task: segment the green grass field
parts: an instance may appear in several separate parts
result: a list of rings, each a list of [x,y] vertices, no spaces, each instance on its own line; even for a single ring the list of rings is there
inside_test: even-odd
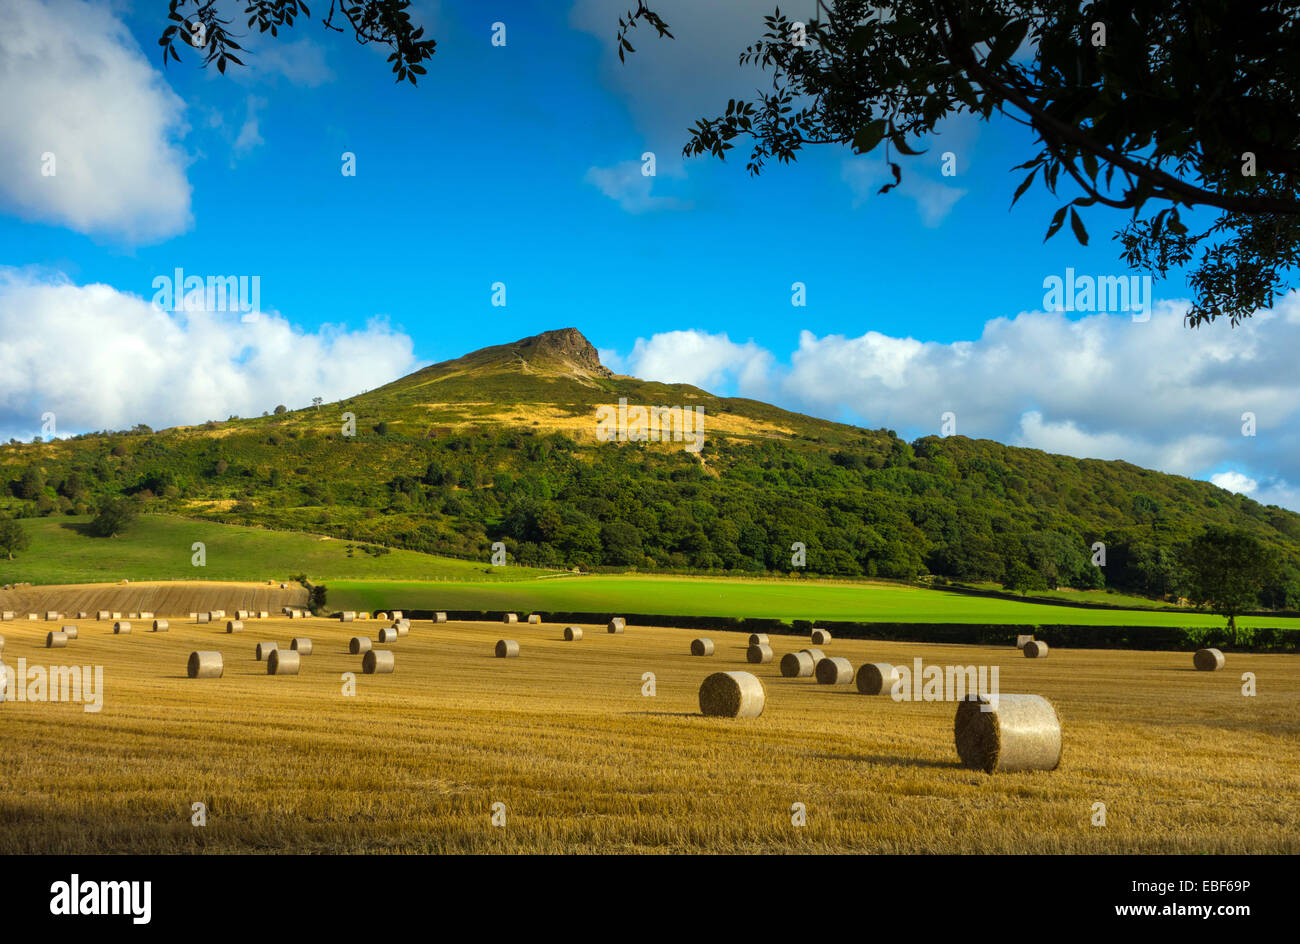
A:
[[[360,544],[311,534],[246,527],[149,514],[138,519],[123,534],[110,539],[93,537],[86,530],[89,517],[23,519],[21,523],[31,536],[31,547],[11,561],[0,561],[5,583],[56,584],[178,579],[193,580],[258,581],[304,573],[314,580],[352,579],[467,580],[525,579],[550,572],[516,567],[490,569],[486,563],[445,558],[400,549],[376,557],[363,551]],[[206,544],[206,565],[198,568],[191,563],[195,541]]]
[[[583,576],[560,580],[532,580],[508,583],[469,582],[434,584],[398,581],[329,581],[329,607],[337,609],[500,610],[680,615],[903,622],[1173,626],[1222,626],[1225,620],[1212,614],[1185,611],[1101,610],[980,597],[888,584],[722,578],[631,576]],[[1295,625],[1300,622],[1282,617],[1245,617],[1238,620],[1242,626]]]

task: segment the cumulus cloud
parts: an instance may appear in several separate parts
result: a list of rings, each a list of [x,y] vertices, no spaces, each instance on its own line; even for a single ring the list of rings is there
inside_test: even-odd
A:
[[[726,334],[713,334],[691,330],[680,330],[657,334],[648,339],[639,338],[625,362],[632,375],[668,383],[687,383],[707,389],[731,382],[748,395],[755,395],[766,387],[774,362],[773,356],[751,340],[743,344],[732,342]]]
[[[310,88],[314,88],[333,81],[335,75],[326,62],[324,48],[313,40],[305,38],[291,42],[258,34],[265,41],[249,43],[250,56],[243,57],[245,68],[231,70],[228,74],[243,82],[254,82],[266,75],[280,75],[293,85]]]
[[[659,178],[655,176],[647,176],[642,173],[642,163],[638,161],[625,161],[610,167],[591,167],[583,178],[585,182],[596,187],[606,196],[618,202],[624,211],[635,214],[655,210],[688,209],[691,204],[673,197],[657,196],[651,193],[654,184]]]
[[[966,189],[947,185],[926,176],[922,166],[912,162],[903,167],[902,181],[890,195],[907,197],[913,201],[924,226],[932,228],[939,226],[957,202],[967,193]],[[846,158],[842,164],[841,176],[853,195],[852,205],[856,208],[871,199],[885,199],[877,191],[893,178],[882,157],[868,156],[857,158]]]
[[[316,395],[330,401],[375,388],[417,368],[411,338],[374,319],[361,330],[325,325],[317,332],[305,332],[277,314],[265,313],[246,323],[238,312],[179,312],[157,308],[150,301],[103,284],[77,285],[62,277],[0,267],[0,436],[28,438],[40,429],[42,413],[53,412],[61,433],[147,424],[156,428],[193,424],[234,415],[258,415],[282,403],[293,408],[304,406]]]
[[[247,99],[245,120],[232,147],[235,154],[241,156],[247,155],[251,151],[265,142],[260,134],[259,125],[259,113],[267,103],[265,99],[250,95]]]
[[[0,207],[27,220],[59,224],[86,234],[105,235],[131,243],[151,242],[185,231],[191,223],[191,189],[185,174],[187,159],[177,143],[187,130],[183,120],[185,104],[163,81],[120,19],[105,7],[76,0],[10,0],[5,5],[5,27],[0,36],[0,176]]]
[[[1222,323],[1193,331],[1184,326],[1185,302],[1159,302],[1145,324],[1124,315],[1098,314],[1072,320],[1059,313],[1029,312],[988,321],[978,339],[941,343],[869,332],[857,337],[802,332],[785,365],[763,347],[701,332],[670,332],[639,340],[626,361],[631,372],[648,379],[684,381],[715,389],[721,383],[801,411],[873,427],[886,426],[910,436],[940,433],[943,413],[955,413],[958,434],[1088,458],[1119,459],[1171,473],[1202,477],[1260,500],[1300,509],[1300,495],[1290,483],[1300,481],[1300,379],[1294,370],[1294,351],[1300,348],[1300,295],[1292,294],[1236,329]]]

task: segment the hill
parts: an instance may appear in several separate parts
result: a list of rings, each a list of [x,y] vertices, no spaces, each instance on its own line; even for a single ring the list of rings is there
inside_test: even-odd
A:
[[[957,581],[1001,581],[1016,563],[1032,569],[1049,586],[1102,586],[1156,597],[1178,593],[1182,579],[1174,551],[1208,525],[1248,529],[1286,561],[1282,576],[1264,595],[1260,605],[1300,604],[1300,516],[1197,481],[1116,462],[1077,459],[956,436],[906,442],[891,432],[828,422],[748,399],[718,397],[691,385],[650,382],[611,373],[582,334],[566,328],[466,354],[339,403],[168,430],[97,433],[52,443],[7,445],[0,450],[1,507],[19,515],[52,518],[88,513],[109,496],[132,495],[146,511],[245,525],[304,531],[487,563],[493,541],[505,544],[511,561],[533,566],[747,573],[791,570],[795,544],[806,546],[806,571],[832,575],[906,577],[929,574]],[[597,411],[624,398],[632,405],[704,409],[706,442],[697,455],[680,442],[606,442],[598,438]],[[1106,567],[1091,566],[1091,546],[1106,543]]]

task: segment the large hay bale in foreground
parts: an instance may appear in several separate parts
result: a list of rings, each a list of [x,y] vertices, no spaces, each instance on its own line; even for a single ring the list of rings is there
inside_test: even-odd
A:
[[[799,652],[795,653],[785,653],[780,662],[780,670],[783,677],[794,678],[812,677],[814,670],[814,659],[806,652]]]
[[[749,646],[764,645],[770,645],[770,639],[768,634],[764,634],[754,633],[749,636],[748,643]]]
[[[998,696],[972,695],[958,704],[954,725],[955,742],[958,755],[965,766],[990,773],[1057,769],[1062,753],[1062,737],[1059,717],[1051,703],[1040,695],[1002,694]],[[984,711],[981,706],[995,706],[996,710]]]
[[[583,631],[581,627],[573,626],[567,626],[564,631],[564,639],[567,641],[580,641],[583,637]]]
[[[829,631],[819,628],[815,628],[811,631],[810,640],[815,646],[827,645],[831,640],[831,635]]]
[[[1032,634],[1021,634],[1017,636],[1016,646],[1020,649],[1023,649],[1027,643],[1034,641],[1034,638]]]
[[[270,651],[267,661],[267,675],[299,675],[300,661],[300,653],[295,650],[289,650],[283,651],[277,649]]]
[[[1223,668],[1225,664],[1225,656],[1218,648],[1202,648],[1195,652],[1193,661],[1196,669],[1200,671],[1216,671]]]
[[[66,633],[60,632],[48,632],[45,644],[46,648],[66,648],[69,638]]]
[[[746,656],[747,660],[750,664],[765,664],[770,663],[773,659],[773,652],[770,646],[766,645],[752,645],[747,648]]]
[[[514,624],[518,622],[518,617],[516,613],[505,613],[503,617],[503,624]]]
[[[229,634],[242,632],[244,628],[243,622],[238,620],[229,620],[226,625],[226,632]]]
[[[169,621],[156,619],[153,621],[152,628],[152,632],[169,632]]]
[[[705,638],[697,638],[692,641],[690,645],[690,651],[693,656],[710,656],[714,654],[715,650],[714,644],[711,639]]]
[[[189,678],[220,678],[223,673],[223,662],[221,653],[213,651],[195,651],[190,654],[187,666],[187,673]]]
[[[517,641],[502,639],[497,642],[495,648],[495,656],[498,658],[511,658],[518,657],[520,649]]]
[[[372,647],[371,640],[367,637],[352,637],[349,642],[349,653],[354,655],[369,652]]]
[[[1023,652],[1026,658],[1046,658],[1048,654],[1048,645],[1044,642],[1031,640],[1024,645]]]
[[[77,625],[65,625],[60,629],[70,640],[74,640],[78,638],[79,632]]]
[[[274,641],[259,642],[255,649],[255,656],[257,661],[264,661],[273,652],[278,650],[278,643]]]
[[[377,635],[377,642],[382,643],[390,643],[395,642],[398,638],[398,632],[396,628],[382,628]]]
[[[894,685],[898,681],[899,677],[897,670],[893,665],[884,663],[864,663],[859,668],[856,675],[856,686],[859,693],[869,695],[890,694]]]
[[[291,640],[290,649],[298,652],[302,655],[310,656],[312,652],[312,639],[301,637],[296,637]]]
[[[395,667],[395,658],[393,652],[388,650],[370,650],[365,653],[362,666],[364,674],[393,674]]]
[[[131,631],[131,623],[128,621],[118,621],[114,623],[114,628],[113,630],[115,634],[129,634]]]
[[[626,623],[624,617],[613,617],[607,625],[607,632],[611,634],[624,634],[626,627]]]
[[[817,662],[814,670],[818,683],[830,685],[851,683],[854,678],[853,668],[848,659],[841,657],[827,657]]]
[[[446,612],[439,611],[434,614],[434,623],[447,623],[447,616]]]
[[[534,625],[541,624],[542,620],[540,614],[530,614],[527,618],[527,622]]]
[[[707,716],[735,718],[751,718],[760,716],[764,709],[766,693],[761,681],[751,673],[738,671],[712,673],[702,683],[699,692],[699,704],[702,713]]]

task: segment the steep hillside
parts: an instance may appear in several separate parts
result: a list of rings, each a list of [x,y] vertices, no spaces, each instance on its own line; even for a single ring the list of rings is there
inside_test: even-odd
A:
[[[1300,516],[1200,482],[1115,462],[1081,460],[960,437],[926,437],[910,445],[891,432],[827,422],[750,400],[717,397],[690,385],[653,383],[610,373],[582,334],[568,328],[473,352],[339,403],[177,429],[89,435],[57,443],[6,445],[0,451],[0,508],[24,516],[85,514],[112,495],[132,495],[147,510],[210,520],[309,531],[486,562],[493,541],[504,542],[514,562],[543,566],[735,571],[791,570],[795,543],[806,546],[806,570],[820,573],[909,577],[929,573],[960,580],[1000,580],[1016,562],[1028,566],[1050,585],[1107,586],[1153,595],[1179,592],[1175,548],[1209,524],[1249,529],[1287,561],[1285,573],[1261,603],[1300,604]],[[703,408],[705,444],[697,455],[680,442],[603,442],[598,437],[597,412],[624,397],[630,405]],[[1090,566],[1091,544],[1107,543],[1106,567]]]

